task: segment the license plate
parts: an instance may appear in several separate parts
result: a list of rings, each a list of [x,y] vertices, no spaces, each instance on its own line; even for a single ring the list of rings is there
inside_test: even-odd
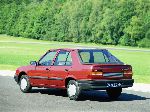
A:
[[[120,83],[107,83],[107,87],[121,87],[122,84]]]

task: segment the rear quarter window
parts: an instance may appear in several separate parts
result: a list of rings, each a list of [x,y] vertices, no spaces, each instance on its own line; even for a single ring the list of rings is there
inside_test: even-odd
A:
[[[82,61],[82,62],[87,63],[89,63],[90,55],[90,53],[88,52],[80,52],[80,54],[79,54]]]
[[[94,59],[94,63],[102,63],[109,62],[109,60],[105,54],[101,52],[93,52]]]
[[[103,50],[79,50],[79,56],[83,64],[84,63],[106,63],[110,62],[110,61],[108,57]]]

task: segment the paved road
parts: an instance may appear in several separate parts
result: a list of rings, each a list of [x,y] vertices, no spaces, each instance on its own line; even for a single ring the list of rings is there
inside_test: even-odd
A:
[[[77,112],[75,111],[82,112],[89,112],[87,111],[94,112],[105,112],[109,111],[114,112],[142,112],[140,111],[146,112],[150,112],[150,95],[149,93],[141,92],[136,92],[128,90],[123,90],[123,93],[117,101],[110,101],[104,91],[94,91],[84,92],[82,101],[72,101],[68,99],[65,95],[63,91],[54,89],[40,89],[34,88],[34,90],[30,93],[22,93],[16,83],[13,79],[13,77],[5,76],[0,76],[0,112],[53,112],[57,111],[62,112]]]
[[[65,44],[59,43],[60,46],[66,46],[71,47],[69,46],[84,48],[98,48],[112,50],[123,50],[128,51],[143,52],[150,52],[150,50],[146,49],[148,50],[140,49],[134,49],[132,48],[133,49],[129,48],[119,48],[115,47],[117,48],[111,47],[107,47],[99,46],[101,47],[91,45],[91,46],[80,45],[74,44],[69,44],[71,43],[67,44],[68,43]],[[56,43],[41,42],[28,42],[18,41],[20,42],[16,41],[0,41],[0,43],[11,43],[26,44],[37,44],[48,45],[52,45],[56,46]]]

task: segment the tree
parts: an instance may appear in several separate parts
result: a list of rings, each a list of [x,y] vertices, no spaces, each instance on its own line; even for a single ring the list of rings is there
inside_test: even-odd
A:
[[[48,40],[58,41],[89,42],[104,44],[119,45],[117,44],[132,46],[138,46],[147,47],[147,45],[145,46],[142,44],[148,44],[145,42],[149,40],[150,18],[150,0],[90,0],[1,0],[0,5],[0,33],[17,36],[21,36],[29,38]]]

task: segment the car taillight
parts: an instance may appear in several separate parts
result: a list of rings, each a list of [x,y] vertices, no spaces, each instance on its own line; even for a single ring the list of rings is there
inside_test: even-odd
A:
[[[132,70],[132,66],[128,65],[128,68],[124,69],[124,76],[128,78],[132,78],[133,73]]]
[[[124,76],[129,78],[132,77],[132,73],[133,75],[132,70],[126,70],[128,71],[124,71]]]
[[[92,73],[92,75],[103,75],[103,72],[98,70],[93,70]]]

